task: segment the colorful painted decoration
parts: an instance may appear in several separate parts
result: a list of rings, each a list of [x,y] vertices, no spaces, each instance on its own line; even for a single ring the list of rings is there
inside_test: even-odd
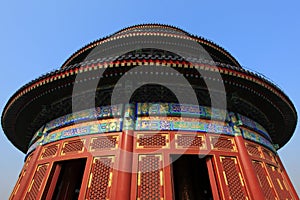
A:
[[[40,145],[44,144],[42,143],[43,139],[44,138],[41,138],[39,139],[31,145],[30,146],[28,149],[27,153],[25,154],[27,155],[35,149]]]
[[[242,123],[244,125],[264,135],[265,137],[271,141],[271,138],[263,126],[256,122],[240,114],[237,114],[238,121],[239,119]]]
[[[116,119],[115,118],[111,119],[106,119],[102,120],[83,123],[74,125],[64,128],[58,130],[50,133],[45,136],[42,142],[42,144],[46,144],[55,141],[66,138],[86,135],[99,133],[116,132],[121,131],[121,125],[122,119],[120,118]]]
[[[122,113],[123,105],[105,106],[94,109],[90,109],[63,116],[46,124],[45,128],[41,127],[35,134],[33,138],[28,152],[32,151],[39,145],[48,143],[66,138],[91,134],[114,132],[125,130],[169,130],[192,131],[231,135],[240,135],[241,127],[243,135],[246,139],[254,141],[274,150],[269,136],[264,128],[256,122],[240,114],[228,113],[226,111],[218,109],[212,109],[208,107],[189,105],[185,104],[165,103],[139,103],[135,106],[134,104],[126,104],[124,111],[124,119]],[[244,125],[254,130],[251,131],[242,127],[237,126]],[[226,121],[222,122],[223,117],[226,116]],[[111,117],[119,117],[117,118],[109,118]],[[214,120],[213,123],[209,120]],[[258,133],[262,134],[263,136],[259,135]]]
[[[30,146],[39,139],[43,136],[43,132],[44,126],[42,126],[34,135],[31,141],[30,140],[29,146]]]
[[[135,106],[136,105],[130,104],[126,104],[125,106],[124,113],[123,126],[122,130],[134,130],[134,125],[136,117]]]
[[[204,118],[223,121],[225,120],[228,121],[228,115],[226,110],[216,109],[213,108],[195,105],[184,104],[170,103],[138,103],[137,106],[137,115],[142,116],[180,116],[191,117]]]
[[[231,126],[224,124],[215,123],[211,123],[207,120],[201,120],[194,118],[169,117],[141,117],[137,119],[135,129],[138,130],[175,130],[194,131],[205,132],[216,133],[221,134],[234,135],[234,133]]]
[[[241,128],[243,135],[244,138],[255,142],[263,145],[268,148],[274,152],[276,152],[275,148],[274,147],[271,142],[257,133],[254,132],[244,128]]]
[[[44,132],[48,132],[59,127],[65,126],[71,124],[72,124],[83,121],[89,121],[99,119],[114,117],[121,117],[123,105],[121,104],[117,104],[119,105],[108,106],[96,107],[98,108],[85,110],[82,111],[69,114],[53,120],[46,124]]]

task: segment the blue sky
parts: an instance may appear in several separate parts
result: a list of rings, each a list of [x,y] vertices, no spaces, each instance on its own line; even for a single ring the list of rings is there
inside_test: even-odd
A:
[[[292,1],[239,1],[235,0],[227,1],[203,1],[199,0],[191,1],[166,1],[162,0],[142,1],[53,1],[11,1],[1,1],[0,14],[0,54],[1,60],[0,71],[0,110],[2,111],[9,97],[20,87],[35,78],[49,71],[59,67],[71,54],[89,42],[105,36],[128,26],[141,23],[163,23],[177,26],[193,34],[199,35],[211,40],[228,50],[243,66],[262,73],[279,85],[291,99],[299,111],[300,104],[299,80],[300,64],[297,60],[300,56],[300,19],[300,2],[296,0]],[[0,193],[1,199],[7,199],[16,181],[23,164],[24,155],[9,143],[2,130],[0,130]],[[299,194],[300,192],[300,161],[299,157],[300,149],[300,134],[298,125],[293,138],[278,152]]]

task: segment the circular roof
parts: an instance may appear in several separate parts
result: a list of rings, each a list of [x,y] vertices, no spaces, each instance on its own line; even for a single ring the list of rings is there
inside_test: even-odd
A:
[[[274,143],[282,147],[291,137],[295,129],[297,120],[297,114],[293,104],[287,96],[275,85],[263,77],[242,68],[233,56],[225,50],[212,42],[200,37],[194,36],[176,27],[157,24],[144,24],[126,28],[109,36],[90,43],[76,52],[66,60],[60,69],[47,73],[23,86],[10,98],[3,111],[1,120],[3,129],[9,140],[21,151],[26,152],[30,141],[35,132],[43,125],[51,120],[72,112],[72,100],[74,84],[92,83],[101,80],[102,87],[98,87],[96,97],[99,105],[109,104],[111,92],[119,79],[129,70],[143,64],[147,70],[152,70],[151,66],[169,66],[185,76],[196,92],[199,98],[204,98],[205,80],[209,80],[213,82],[223,83],[226,91],[227,106],[230,111],[237,112],[253,119],[265,126]],[[96,92],[87,90],[83,93],[75,95],[84,97]],[[215,74],[220,74],[220,79],[211,78]],[[210,99],[203,99],[204,104],[209,104]],[[98,75],[101,70],[103,74],[99,79]],[[201,75],[196,71],[200,69]],[[163,75],[168,77],[168,72]],[[124,95],[121,91],[119,95]]]
[[[202,46],[208,53],[214,61],[227,64],[238,67],[241,67],[237,60],[228,52],[223,48],[214,43],[213,42],[198,36],[192,35],[185,31],[176,27],[167,25],[157,24],[144,24],[138,25],[128,27],[121,30],[109,36],[102,38],[91,43],[83,47],[76,52],[67,59],[61,68],[64,68],[70,65],[76,64],[86,60],[86,56],[91,53],[92,50],[99,45],[104,45],[114,40],[131,37],[149,37],[154,36],[159,37],[165,37],[179,39],[191,40],[196,42]]]

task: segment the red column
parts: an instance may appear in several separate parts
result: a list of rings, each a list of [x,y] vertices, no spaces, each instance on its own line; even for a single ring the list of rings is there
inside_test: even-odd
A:
[[[292,191],[290,191],[292,196],[297,199],[299,199],[299,198],[295,189],[293,186],[293,185],[284,167],[280,158],[278,157],[280,156],[276,156],[280,168],[283,174],[283,178],[288,182],[289,189]]]
[[[251,195],[252,199],[259,200],[264,200],[265,198],[262,190],[261,189],[260,184],[255,171],[253,167],[252,162],[250,158],[247,150],[245,144],[244,138],[241,136],[235,136],[235,139],[240,157],[241,163],[242,168],[244,172],[245,181],[250,191],[250,197]]]
[[[116,193],[115,191],[112,195],[112,199],[114,200],[118,200],[120,199],[124,200],[128,200],[130,199],[131,187],[131,182],[132,162],[133,142],[133,130],[124,130],[122,134],[122,136],[120,148],[120,152],[118,161],[117,176]]]
[[[89,179],[91,171],[90,166],[92,165],[93,159],[93,154],[89,153],[88,154],[88,155],[86,163],[85,170],[83,176],[81,185],[80,189],[80,193],[78,199],[85,199],[87,190],[88,182],[89,184]]]
[[[218,189],[216,182],[216,180],[213,167],[212,159],[211,157],[207,157],[206,160],[207,167],[209,175],[210,182],[211,186],[212,193],[213,195],[213,199],[216,200],[220,200]]]
[[[33,153],[33,155],[28,165],[25,176],[23,178],[21,185],[20,185],[18,190],[15,196],[14,195],[14,199],[20,199],[24,198],[25,195],[28,187],[29,182],[30,184],[31,179],[35,172],[36,164],[39,157],[42,146],[38,146]]]
[[[55,168],[54,173],[52,177],[51,184],[50,182],[49,191],[48,189],[46,200],[51,200],[53,195],[55,191],[55,189],[57,182],[58,179],[61,171],[61,165],[56,165]]]

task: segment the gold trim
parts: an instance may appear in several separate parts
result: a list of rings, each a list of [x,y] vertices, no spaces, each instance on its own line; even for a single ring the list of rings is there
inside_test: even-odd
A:
[[[280,187],[281,190],[284,190],[280,181],[279,178],[277,178],[277,182]]]
[[[270,176],[266,176],[266,178],[269,184],[270,188],[274,188],[273,187],[271,183],[271,181],[269,177]]]
[[[284,180],[284,178],[282,181],[284,186],[285,186],[286,191],[289,191],[289,187],[288,186]]]
[[[88,151],[91,152],[105,150],[116,150],[119,146],[119,135],[115,135],[111,136],[112,135],[108,135],[104,136],[92,137],[89,144]],[[92,144],[95,142],[93,141],[99,138],[99,137],[103,137],[108,138],[106,137],[111,137],[116,139],[116,142],[115,147],[109,148],[105,148],[98,150],[93,149]]]
[[[108,157],[112,159],[112,164],[114,164],[115,160],[115,156],[110,156]]]
[[[88,185],[88,188],[92,187],[91,186],[92,179],[93,175],[92,171],[90,174]]]
[[[238,172],[241,183],[243,187],[245,186],[244,183],[243,178],[240,172],[239,173]]]
[[[80,140],[81,142],[82,140],[83,145],[82,150],[78,151],[71,152],[71,154],[75,152],[76,153],[82,153],[84,151],[85,147],[85,145],[86,139],[72,139],[74,140],[64,142],[61,149],[60,155],[63,156],[67,154],[63,152],[66,144],[68,144],[74,141]]]
[[[159,157],[160,157],[160,161],[162,162],[163,160],[163,156],[161,155],[155,155]]]
[[[112,181],[113,172],[111,171],[109,175],[109,178],[108,187],[111,187]]]
[[[33,183],[34,183],[34,179],[32,179],[32,181],[28,189],[27,193],[29,193],[31,191]]]
[[[90,139],[89,150],[88,148],[89,152],[91,152],[96,151],[92,149],[92,145],[94,141],[96,138],[94,137]]]
[[[169,133],[157,133],[153,134],[149,133],[142,133],[144,134],[138,133],[136,136],[136,149],[162,149],[160,148],[165,149],[170,148],[170,138]],[[165,136],[166,141],[166,145],[162,146],[161,144],[161,146],[153,147],[145,147],[145,144],[144,146],[140,145],[139,139],[144,136],[151,136],[151,135],[155,136],[156,135]]]
[[[235,164],[238,165],[237,159],[235,158],[230,158],[233,159]]]
[[[119,147],[119,135],[115,135],[117,136],[112,136],[116,138],[116,142],[115,149],[118,149]]]
[[[146,155],[139,155],[138,158],[139,163],[141,161],[143,160],[141,159],[146,157]]]
[[[20,186],[20,183],[19,183],[16,188],[14,192],[13,193],[14,196],[17,192]]]
[[[60,145],[58,142],[57,144],[53,144],[48,146],[44,146],[39,156],[39,160],[41,160],[55,157],[56,156],[57,156],[59,149],[59,145]],[[54,155],[45,157],[42,157],[44,153],[45,153],[48,148],[49,150],[49,147],[54,147],[52,146],[57,146],[57,149]]]
[[[227,172],[223,171],[224,181],[225,179],[225,183],[228,187],[228,183],[226,173]]]
[[[210,136],[209,139],[211,147],[212,150],[221,151],[237,152],[238,152],[237,147],[234,140],[234,136]],[[219,138],[223,138],[229,140],[230,140],[230,141],[232,145],[232,149],[226,149],[215,147],[212,141],[214,138],[215,140],[215,138],[219,140]]]
[[[141,184],[141,171],[138,171],[138,176],[137,185],[140,186]]]
[[[175,148],[178,149],[187,149],[191,148],[192,149],[196,149],[196,148],[200,150],[206,150],[207,148],[207,144],[205,135],[201,134],[175,134]],[[202,146],[196,147],[190,147],[192,146],[186,147],[178,145],[178,137],[180,136],[194,136],[195,138],[198,137],[196,138],[201,138],[202,144]]]
[[[235,142],[234,138],[228,138],[231,140],[232,144],[233,150],[230,151],[238,152],[237,147],[235,143]]]
[[[160,186],[163,186],[163,170],[160,170]]]

